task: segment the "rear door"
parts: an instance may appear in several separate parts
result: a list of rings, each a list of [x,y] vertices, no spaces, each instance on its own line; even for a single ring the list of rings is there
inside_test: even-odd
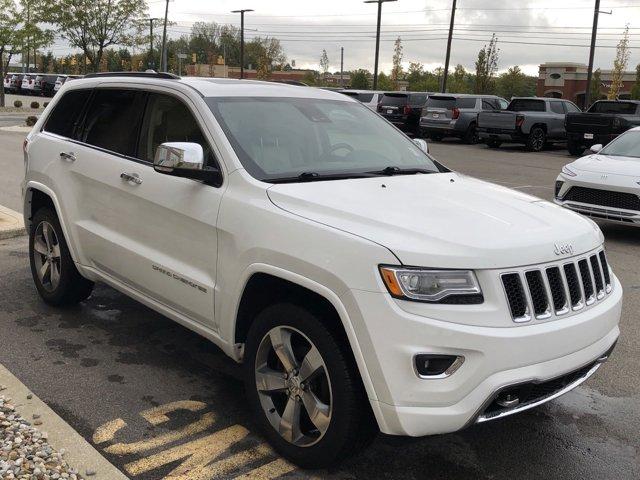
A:
[[[210,144],[185,98],[133,89],[96,89],[85,119],[80,140],[84,145],[77,151],[76,174],[80,180],[77,196],[82,202],[78,231],[92,266],[121,283],[204,325],[214,327],[214,295],[217,252],[216,219],[223,190],[193,180],[164,175],[155,171],[152,164],[156,149],[161,143],[175,141],[200,143],[210,164],[215,162]],[[127,175],[136,180],[127,180]]]
[[[548,133],[547,134],[549,138],[564,139],[566,136],[565,123],[566,111],[565,102],[558,100],[549,100],[549,108],[547,126]]]

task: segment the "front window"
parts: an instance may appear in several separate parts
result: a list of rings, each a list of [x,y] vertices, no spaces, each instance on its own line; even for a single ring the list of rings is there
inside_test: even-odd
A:
[[[321,99],[256,97],[218,97],[205,99],[233,146],[245,169],[254,177],[263,181],[293,181],[305,179],[322,179],[330,176],[353,177],[381,175],[381,170],[390,169],[396,174],[413,169],[415,173],[435,173],[446,170],[420,149],[407,137],[360,103]]]
[[[640,131],[628,131],[606,146],[600,153],[602,155],[631,157],[640,158]]]

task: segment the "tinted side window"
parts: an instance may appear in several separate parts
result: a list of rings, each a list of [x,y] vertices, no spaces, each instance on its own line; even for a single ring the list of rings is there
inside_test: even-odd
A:
[[[418,95],[411,95],[410,100],[412,105],[417,105],[424,106],[427,100],[427,96],[425,93],[424,95],[420,94]]]
[[[200,144],[204,151],[205,164],[213,166],[215,162],[212,150],[194,117],[188,107],[179,100],[169,95],[150,93],[142,127],[138,149],[138,158],[145,161],[153,162],[156,150],[159,145],[166,142],[190,142]]]
[[[144,109],[146,93],[133,90],[97,89],[89,107],[85,121],[81,140],[85,143],[117,153],[129,156],[135,156],[136,150],[137,136]]]
[[[45,123],[44,130],[64,137],[75,139],[77,138],[77,129],[83,109],[91,93],[91,89],[85,89],[81,90],[73,90],[66,93],[55,106],[54,109]]]
[[[457,108],[468,109],[475,109],[476,107],[476,98],[463,97],[459,97],[456,102],[456,106]]]
[[[491,101],[487,99],[483,99],[482,102],[482,109],[485,110],[496,110],[496,105],[491,102]]]
[[[372,93],[359,93],[357,96],[358,100],[364,103],[368,103],[372,101],[373,99],[374,94]]]
[[[567,112],[572,113],[581,112],[581,111],[577,106],[570,102],[564,102],[565,107],[567,111]]]
[[[560,114],[565,114],[565,110],[563,106],[562,102],[550,102],[550,109],[553,113]]]

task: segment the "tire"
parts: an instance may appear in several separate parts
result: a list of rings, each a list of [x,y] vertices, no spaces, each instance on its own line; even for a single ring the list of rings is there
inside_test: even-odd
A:
[[[369,443],[378,431],[363,387],[348,348],[337,334],[326,328],[321,316],[294,304],[282,303],[270,306],[257,315],[249,331],[245,347],[244,378],[249,407],[258,426],[273,447],[282,455],[302,468],[322,468],[331,466],[352,455]],[[306,403],[323,406],[315,409],[318,414],[312,423]],[[285,428],[289,423],[281,421],[283,417],[298,418],[297,428]],[[314,358],[313,363],[322,367],[311,369],[303,359]],[[279,347],[279,354],[275,354],[274,341],[279,345],[290,345],[292,348]],[[293,371],[293,376],[285,377],[285,370]],[[307,353],[312,351],[318,354],[310,357]],[[306,375],[311,370],[315,371],[315,375]],[[298,411],[297,416],[286,412]],[[259,390],[258,381],[265,387]],[[282,435],[276,428],[284,430]]]
[[[476,125],[475,123],[471,123],[465,133],[462,139],[465,144],[474,145],[478,143],[479,141],[478,134],[476,129]]]
[[[430,139],[436,142],[439,142],[443,140],[444,136],[443,134],[439,133],[430,133],[429,136]]]
[[[45,303],[54,306],[64,306],[76,304],[88,298],[92,291],[94,284],[80,275],[75,266],[56,214],[51,208],[45,207],[38,210],[33,217],[32,225],[29,234],[29,252],[31,271],[36,288]]]
[[[531,130],[527,138],[526,146],[529,151],[535,152],[539,152],[543,150],[545,146],[547,140],[545,131],[539,126],[534,126]]]
[[[493,148],[496,149],[500,147],[502,143],[501,141],[495,139],[491,139],[491,138],[487,140],[486,143],[489,148]]]
[[[570,155],[578,157],[583,155],[585,149],[583,145],[568,140],[567,144],[567,148],[570,154]]]

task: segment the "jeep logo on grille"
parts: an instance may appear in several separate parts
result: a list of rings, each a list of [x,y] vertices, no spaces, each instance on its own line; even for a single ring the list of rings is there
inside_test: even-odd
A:
[[[572,244],[554,244],[554,253],[559,256],[562,255],[573,255],[574,250]]]

